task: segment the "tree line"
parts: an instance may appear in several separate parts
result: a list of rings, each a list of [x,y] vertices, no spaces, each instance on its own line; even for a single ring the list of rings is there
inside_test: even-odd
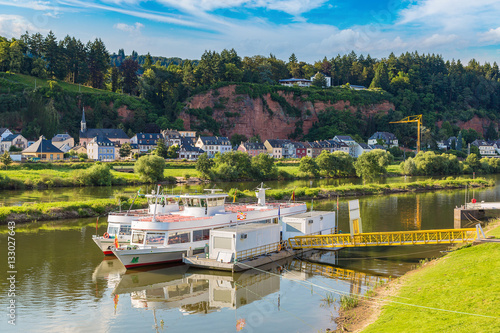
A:
[[[481,64],[474,59],[463,65],[460,60],[444,60],[441,55],[407,52],[397,56],[392,53],[386,58],[378,59],[353,52],[348,54],[326,57],[313,63],[302,62],[293,54],[286,60],[282,60],[271,54],[267,56],[259,55],[240,57],[234,49],[218,51],[206,50],[198,60],[174,58],[154,57],[149,54],[139,56],[135,50],[128,57],[122,49],[111,55],[100,38],[85,43],[68,35],[59,41],[51,31],[45,36],[39,33],[30,34],[26,32],[18,39],[0,37],[0,70],[26,74],[42,78],[54,78],[97,88],[141,97],[151,103],[157,111],[148,115],[147,122],[157,124],[161,129],[168,126],[181,129],[183,124],[178,118],[185,101],[194,94],[224,82],[243,82],[267,85],[277,84],[279,80],[292,77],[309,78],[318,73],[331,77],[333,86],[361,85],[374,89],[381,89],[390,93],[389,99],[395,104],[395,111],[391,118],[396,119],[415,114],[424,114],[423,143],[429,145],[445,136],[458,135],[457,121],[467,122],[476,115],[492,122],[488,128],[486,138],[494,138],[498,136],[496,125],[497,111],[500,107],[500,72],[496,62]],[[401,142],[408,145],[414,141],[414,130],[408,126],[399,126],[397,130]],[[325,120],[334,117],[341,118],[342,123],[350,123],[335,113],[340,110],[325,111]],[[367,136],[355,130],[360,126],[350,126],[345,134]],[[391,130],[395,126],[379,122],[377,130]],[[312,129],[319,133],[323,122]],[[445,128],[440,128],[435,124],[441,120]],[[319,86],[324,83],[322,77]]]

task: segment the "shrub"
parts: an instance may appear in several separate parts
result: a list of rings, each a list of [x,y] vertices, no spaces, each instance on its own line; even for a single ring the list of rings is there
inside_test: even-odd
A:
[[[111,186],[113,182],[113,177],[111,173],[110,169],[107,165],[101,164],[96,164],[89,169],[78,171],[75,177],[75,183],[82,185],[105,186]]]
[[[139,158],[136,163],[134,167],[134,172],[138,173],[142,181],[152,183],[160,181],[164,179],[165,160],[161,157],[154,155],[147,155]]]

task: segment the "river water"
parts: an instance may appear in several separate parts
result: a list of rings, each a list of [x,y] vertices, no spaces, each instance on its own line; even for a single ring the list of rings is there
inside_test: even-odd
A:
[[[348,293],[364,293],[374,284],[402,275],[424,258],[440,256],[444,246],[418,246],[345,249],[338,252],[315,252],[306,260],[294,258],[271,266],[234,275],[209,270],[189,269],[185,265],[155,267],[147,269],[126,271],[116,259],[104,258],[90,238],[96,231],[94,218],[33,224],[29,226],[17,225],[16,242],[15,284],[16,326],[8,324],[9,287],[7,261],[7,235],[4,227],[0,237],[0,287],[0,332],[236,332],[243,326],[240,332],[316,332],[337,326],[333,321],[337,313],[340,295]],[[453,228],[453,208],[465,201],[465,190],[450,190],[424,193],[411,193],[383,196],[359,197],[363,232]],[[110,189],[92,188],[55,192],[52,201],[67,196],[109,197],[125,189]],[[475,191],[473,195],[479,201],[500,201],[499,185],[492,188]],[[339,230],[348,232],[348,199],[340,199]],[[3,199],[6,206],[27,197],[40,198],[39,194],[24,191]],[[336,210],[337,200],[313,202],[314,210]],[[97,232],[101,235],[106,229],[102,223]],[[494,176],[498,184],[500,177]],[[249,189],[256,184],[248,184]]]

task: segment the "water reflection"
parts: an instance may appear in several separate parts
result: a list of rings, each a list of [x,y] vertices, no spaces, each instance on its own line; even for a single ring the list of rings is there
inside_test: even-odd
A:
[[[176,309],[185,315],[192,314],[207,314],[225,309],[235,310],[261,300],[266,297],[280,292],[282,280],[296,281],[300,282],[308,288],[313,285],[305,282],[316,276],[345,281],[350,285],[349,293],[359,294],[365,292],[367,288],[381,282],[388,282],[387,277],[321,263],[290,258],[254,269],[239,273],[223,272],[189,268],[185,265],[155,268],[141,271],[128,271],[124,274],[117,259],[104,261],[96,269],[93,276],[101,276],[107,280],[109,288],[113,288],[112,295],[130,295],[130,301],[133,308],[150,309]],[[310,260],[320,260],[324,252],[319,252],[307,258]],[[327,253],[326,257],[332,257],[331,253]],[[116,283],[119,275],[121,279]]]

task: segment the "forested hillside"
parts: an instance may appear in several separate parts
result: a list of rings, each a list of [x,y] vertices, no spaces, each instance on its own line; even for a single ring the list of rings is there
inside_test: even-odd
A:
[[[226,108],[228,101],[215,96],[221,88],[236,84],[235,98],[257,100],[265,110],[274,112],[268,101],[276,102],[293,123],[294,129],[286,135],[297,138],[322,139],[338,133],[356,135],[364,139],[376,130],[390,130],[400,136],[403,142],[411,145],[414,135],[409,125],[388,125],[388,121],[415,114],[424,114],[424,144],[452,135],[457,135],[460,128],[474,128],[465,135],[468,141],[479,134],[496,139],[500,106],[500,75],[498,65],[488,63],[480,64],[473,59],[466,66],[458,60],[444,60],[440,55],[412,53],[390,54],[387,58],[379,59],[353,53],[343,55],[330,55],[313,63],[300,62],[293,53],[287,60],[277,59],[274,55],[264,56],[240,57],[235,50],[207,51],[197,61],[140,55],[134,52],[128,57],[123,50],[111,55],[100,38],[86,43],[69,36],[58,41],[53,32],[46,35],[25,33],[18,39],[0,38],[0,71],[27,75],[39,79],[36,91],[33,80],[26,76],[3,74],[0,78],[0,126],[22,128],[30,138],[39,133],[50,135],[58,131],[77,131],[83,105],[89,109],[89,126],[104,127],[122,126],[126,131],[135,132],[155,128],[183,128],[186,124],[200,131],[206,129],[217,134],[222,130],[228,132],[225,123],[230,122],[235,111]],[[319,72],[332,78],[335,88],[323,89],[321,79],[314,80],[315,87],[305,89],[276,87],[278,80],[291,77],[310,78]],[[329,107],[315,108],[317,120],[305,129],[303,122],[308,119],[307,108],[298,112],[292,100],[315,103],[334,100]],[[363,114],[361,106],[374,105],[385,101],[394,106],[394,111],[378,114]],[[211,95],[206,105],[192,105],[193,98]],[[368,86],[371,91],[350,91],[347,84]],[[344,108],[339,111],[339,99],[348,103],[349,112]],[[220,110],[214,120],[214,110]],[[95,88],[86,91],[83,86]]]

